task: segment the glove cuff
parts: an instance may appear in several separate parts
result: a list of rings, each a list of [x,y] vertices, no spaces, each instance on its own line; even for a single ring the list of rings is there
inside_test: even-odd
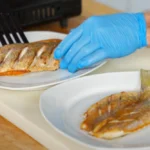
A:
[[[140,48],[144,47],[148,45],[147,42],[147,34],[146,36],[147,32],[147,27],[145,18],[144,13],[136,13],[135,15],[138,21],[139,27],[139,39],[141,43],[140,47],[138,48]]]

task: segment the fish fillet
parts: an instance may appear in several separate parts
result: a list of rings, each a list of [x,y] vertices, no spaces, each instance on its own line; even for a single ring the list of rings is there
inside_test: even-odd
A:
[[[84,119],[81,124],[80,128],[83,130],[87,131],[89,134],[98,138],[109,139],[109,140],[127,135],[139,130],[149,125],[150,123],[150,92],[149,85],[148,81],[150,81],[150,75],[149,71],[141,70],[141,92],[123,92],[115,94],[113,94],[104,98],[98,102],[92,105],[84,114]]]
[[[59,61],[54,59],[53,55],[55,49],[61,41],[62,40],[56,39],[50,39],[46,40],[40,41],[24,44],[18,44],[20,43],[14,44],[6,45],[0,48],[0,76],[5,76],[5,75],[9,76],[14,75],[20,75],[31,72],[49,71],[53,71],[58,69],[59,67]]]

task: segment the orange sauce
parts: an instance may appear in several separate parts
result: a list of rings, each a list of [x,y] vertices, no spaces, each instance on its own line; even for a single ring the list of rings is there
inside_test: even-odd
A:
[[[15,76],[22,75],[26,73],[27,73],[31,72],[27,70],[16,70],[12,71],[0,72],[0,76]]]

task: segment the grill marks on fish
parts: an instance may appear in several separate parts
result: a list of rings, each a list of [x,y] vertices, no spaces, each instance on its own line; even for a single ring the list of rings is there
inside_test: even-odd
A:
[[[24,48],[21,53],[19,57],[17,62],[16,63],[14,67],[15,70],[29,70],[30,65],[31,65],[34,60],[34,58],[35,58],[38,51],[39,50],[40,50],[43,45],[44,44],[38,43],[35,45],[36,44],[32,44]]]
[[[38,51],[35,57],[34,58],[34,59],[31,65],[30,66],[30,67],[35,66],[42,53],[46,50],[46,46],[42,46]]]
[[[146,101],[140,101],[142,102],[138,102],[131,106],[128,106],[128,108],[126,108],[117,112],[115,115],[109,118],[108,118],[99,124],[100,127],[102,123],[103,124],[104,121],[107,122],[102,128],[99,128],[99,130],[94,130],[93,135],[97,137],[109,139],[111,139],[119,136],[115,133],[122,133],[122,135],[125,135],[134,132],[143,128],[150,124],[150,105],[147,105],[148,102]],[[140,105],[140,109],[137,110],[137,107],[138,109]],[[128,116],[127,114],[128,112]],[[125,114],[127,115],[124,115]]]
[[[0,50],[0,54],[1,58],[0,63],[0,72],[4,72],[10,70],[11,70],[15,67],[13,67],[14,63],[17,59],[20,54],[21,50],[23,47],[24,46],[18,47],[17,47],[14,45],[10,46],[12,47],[8,46],[8,49],[4,49],[4,51],[1,47],[2,50]]]
[[[97,137],[106,139],[110,139],[127,134],[131,131],[128,129],[132,127],[132,131],[131,132],[134,130],[138,130],[139,128],[143,126],[143,120],[140,119],[145,115],[147,111],[150,107],[147,107],[146,102],[148,101],[140,101],[140,94],[137,92],[121,92],[123,93],[114,94],[103,99],[95,104],[92,105],[84,114],[85,118],[81,124],[80,128],[83,130],[87,131],[92,135]],[[138,126],[135,126],[135,121]],[[142,114],[145,113],[144,115]]]
[[[88,131],[90,131],[94,129],[98,124],[107,118],[112,116],[119,110],[121,110],[127,106],[131,105],[132,103],[136,103],[139,99],[138,100],[139,95],[135,92],[123,92],[121,93],[112,95],[105,98],[95,104],[92,105],[84,114],[84,118],[85,118],[81,125],[81,129]]]
[[[53,39],[52,40],[40,41],[27,44],[15,44],[7,45],[5,46],[0,48],[0,75],[9,75],[7,74],[11,75],[11,71],[14,76],[14,73],[12,72],[17,72],[21,71],[22,73],[25,72],[35,72],[42,71],[55,70],[59,68],[59,61],[54,59],[53,55],[54,51],[57,46],[61,41],[62,40],[55,39],[57,40]]]
[[[28,47],[24,47],[22,51],[20,53],[18,59],[18,61],[26,54],[29,49]]]
[[[112,107],[111,103],[111,99],[113,98],[109,97],[108,98],[108,114],[112,113],[111,112]]]
[[[54,60],[53,53],[55,51],[53,51],[55,48],[56,47],[55,44],[50,43],[49,45],[45,46],[42,47],[38,52],[36,57],[35,58],[36,63],[34,62],[35,63],[30,66],[30,69],[35,70],[41,71],[41,69],[46,71],[47,70],[53,68],[53,66],[57,65],[57,61]],[[38,67],[39,65],[40,67],[40,68]]]
[[[108,139],[112,139],[120,137],[142,129],[142,128],[147,127],[150,123],[150,71],[148,70],[141,70],[141,91],[139,92],[124,92],[116,94],[111,95],[104,98],[95,104],[92,105],[84,114],[85,117],[80,127],[83,130],[87,131],[89,134],[99,138]]]

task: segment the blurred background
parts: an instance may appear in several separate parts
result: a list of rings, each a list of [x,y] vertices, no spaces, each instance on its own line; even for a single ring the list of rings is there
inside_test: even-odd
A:
[[[96,1],[107,5],[113,8],[117,9],[121,11],[136,12],[144,11],[149,10],[150,10],[150,0],[96,0]]]

